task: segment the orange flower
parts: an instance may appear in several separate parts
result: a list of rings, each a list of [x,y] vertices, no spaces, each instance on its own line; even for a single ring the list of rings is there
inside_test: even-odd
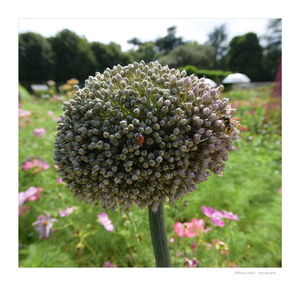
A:
[[[74,85],[79,83],[79,79],[78,81],[76,78],[72,78],[68,80],[67,83],[67,84]]]
[[[62,84],[62,88],[64,91],[71,90],[72,89],[72,85],[68,84],[64,84],[63,86]]]

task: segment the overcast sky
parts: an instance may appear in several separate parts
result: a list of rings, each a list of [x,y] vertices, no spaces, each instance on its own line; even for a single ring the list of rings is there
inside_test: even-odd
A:
[[[176,37],[181,36],[184,41],[196,41],[200,44],[205,43],[208,39],[208,34],[213,31],[215,27],[218,27],[225,23],[229,41],[235,36],[242,35],[249,32],[254,32],[260,37],[266,33],[269,19],[263,18],[255,18],[251,19],[19,19],[19,33],[30,32],[38,33],[46,37],[54,36],[60,31],[64,29],[68,29],[80,36],[84,36],[89,42],[95,41],[107,44],[111,41],[121,45],[123,52],[129,49],[133,46],[126,42],[134,37],[138,38],[142,41],[149,41],[166,36],[168,27],[176,26],[177,30]]]

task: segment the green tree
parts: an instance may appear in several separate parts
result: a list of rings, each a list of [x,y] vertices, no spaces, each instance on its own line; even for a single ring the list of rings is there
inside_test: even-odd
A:
[[[222,69],[224,70],[226,65],[225,58],[226,53],[227,49],[227,40],[226,25],[224,24],[222,25],[214,28],[212,32],[208,34],[209,39],[207,42],[207,44],[215,48],[215,59],[213,68],[216,69]]]
[[[55,80],[59,82],[64,82],[69,79],[74,77],[75,78],[82,82],[86,79],[86,76],[95,73],[96,63],[96,59],[94,55],[90,45],[86,39],[80,37],[73,32],[67,29],[60,31],[55,37],[49,38],[53,50],[55,54]]]
[[[135,61],[139,61],[143,60],[147,63],[154,60],[158,58],[159,54],[158,48],[157,47],[154,42],[150,41],[149,42],[141,43],[141,42],[138,44],[138,48],[135,50],[130,50],[129,53],[131,54]]]
[[[28,88],[31,83],[42,83],[52,78],[53,78],[54,66],[55,61],[54,56],[51,45],[48,40],[39,34],[29,32],[27,33],[19,34],[19,78],[20,82]]]
[[[227,55],[227,68],[234,72],[238,72],[246,74],[253,81],[259,81],[263,79],[262,65],[263,49],[259,44],[259,40],[256,34],[252,33],[247,33],[246,35],[234,37],[231,41],[229,45],[230,47],[229,51]]]
[[[126,42],[135,46],[139,46],[140,44],[144,44],[140,41],[141,40],[137,38],[135,37],[131,39]]]
[[[159,38],[155,40],[155,44],[158,48],[160,53],[161,52],[164,55],[168,54],[170,52],[175,48],[180,45],[184,44],[182,37],[178,37],[178,38],[175,36],[176,32],[176,26],[172,26],[167,29],[167,35],[164,37]]]
[[[108,67],[110,68],[118,64],[122,65],[126,65],[132,62],[132,57],[130,54],[122,52],[120,46],[113,42],[112,42],[107,45],[102,43],[96,42],[92,42],[91,45],[91,49],[96,59],[96,70],[100,72],[102,72]]]
[[[269,20],[268,31],[264,38],[266,41],[266,45],[264,49],[264,53],[263,62],[264,73],[266,76],[266,80],[271,80],[272,82],[275,78],[276,74],[279,64],[281,56],[282,48],[282,20],[280,19],[271,19]]]
[[[193,43],[189,43],[185,45],[181,45],[172,50],[169,54],[160,57],[159,61],[163,64],[169,65],[171,67],[175,66],[176,67],[182,67],[188,65],[192,65],[200,69],[212,69],[214,62],[214,55],[215,53],[214,48],[208,45],[200,45],[194,41]]]

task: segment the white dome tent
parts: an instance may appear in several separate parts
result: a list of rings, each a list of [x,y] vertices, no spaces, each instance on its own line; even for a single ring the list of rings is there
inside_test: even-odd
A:
[[[209,86],[216,87],[217,85],[217,83],[212,80],[208,78],[204,78],[205,83],[211,85]]]
[[[232,74],[231,74],[227,76],[223,79],[222,83],[230,83],[228,84],[237,83],[247,83],[251,82],[250,78],[246,75],[241,73],[234,73]]]

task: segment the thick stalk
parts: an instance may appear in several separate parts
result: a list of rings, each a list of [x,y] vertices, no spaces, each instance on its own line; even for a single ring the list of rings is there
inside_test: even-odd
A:
[[[169,252],[168,241],[166,232],[164,218],[164,208],[163,203],[160,203],[158,209],[156,213],[153,213],[153,212],[150,205],[149,208],[149,217],[150,229],[155,258],[156,260],[156,267],[171,267],[170,253]]]

